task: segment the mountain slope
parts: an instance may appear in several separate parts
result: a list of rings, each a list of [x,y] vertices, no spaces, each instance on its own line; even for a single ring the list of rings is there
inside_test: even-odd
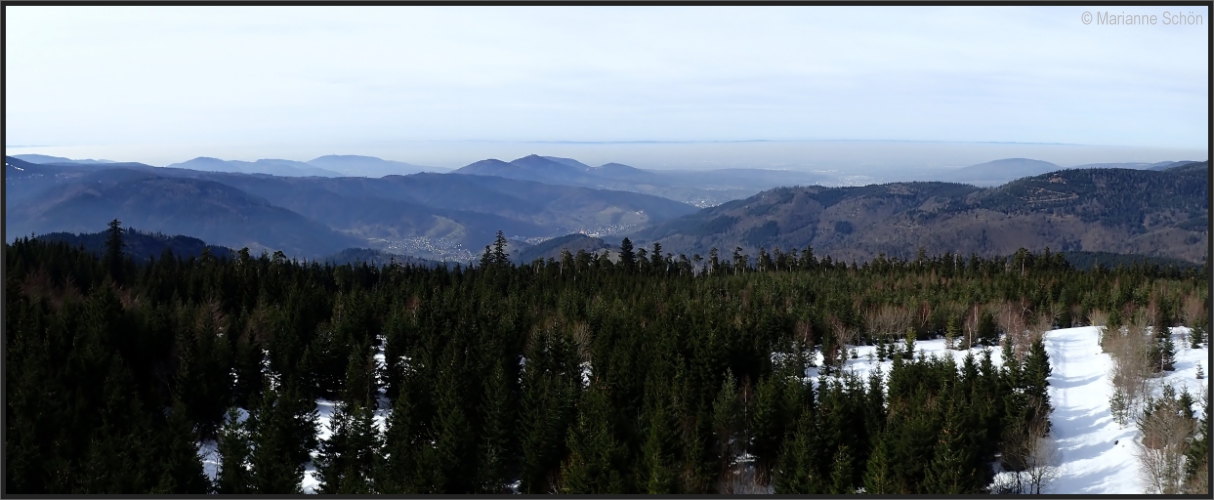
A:
[[[541,242],[525,249],[517,255],[516,260],[523,263],[529,263],[537,259],[545,260],[550,258],[560,261],[562,250],[566,250],[575,255],[581,250],[591,254],[607,250],[614,250],[614,246],[601,239],[579,234],[570,234]]]
[[[24,234],[56,232],[86,233],[101,228],[115,217],[127,226],[173,234],[184,234],[233,248],[281,250],[293,255],[316,257],[355,245],[359,241],[295,213],[227,185],[207,180],[159,176],[151,173],[124,169],[107,169],[82,176],[65,183],[52,186],[38,195],[7,206],[5,217],[9,238]]]
[[[1019,178],[1038,175],[1062,169],[1058,165],[1044,161],[1021,158],[1007,158],[966,167],[937,176],[938,180],[949,182],[958,182],[982,186],[998,185]]]
[[[440,238],[459,242],[474,250],[491,241],[498,229],[510,236],[523,238],[558,235],[585,229],[601,231],[613,226],[628,227],[664,220],[693,213],[695,207],[662,198],[632,193],[553,185],[493,177],[423,173],[406,176],[387,176],[379,179],[361,178],[320,179],[249,176],[234,174],[205,174],[205,178],[230,185],[359,237],[395,240],[413,237]]]
[[[176,168],[215,172],[230,172],[250,174],[263,174],[281,176],[312,176],[335,177],[342,175],[337,172],[320,168],[301,162],[277,159],[260,159],[253,162],[233,160],[224,160],[208,157],[199,157],[187,161],[168,165],[167,168]]]
[[[726,169],[697,171],[645,170],[618,163],[610,163],[597,167],[592,167],[573,159],[533,155],[507,162],[493,159],[479,161],[456,170],[452,173],[465,175],[490,176],[560,185],[627,191],[658,196],[702,207],[711,206],[754,194],[762,190],[784,185],[814,184],[823,181],[824,177],[803,172],[759,169]]]
[[[100,164],[117,163],[113,161],[101,159],[97,160],[91,159],[70,159],[65,157],[61,157],[37,154],[19,154],[12,157],[28,162],[38,164],[70,163],[81,164]]]
[[[865,260],[881,254],[911,259],[920,246],[930,253],[1008,255],[1023,247],[1038,251],[1047,245],[1056,251],[1095,251],[1168,257],[1203,263],[1209,238],[1207,226],[1209,197],[1206,171],[1177,173],[1118,169],[1062,170],[986,189],[966,185],[941,183],[900,183],[848,188],[780,188],[653,226],[634,234],[636,244],[658,241],[672,251],[705,255],[711,246],[726,254],[739,246],[754,255],[759,248],[803,249],[807,244],[836,258]]]
[[[389,160],[385,160],[375,157],[355,155],[326,155],[307,161],[307,164],[324,169],[338,172],[343,175],[378,178],[389,175],[405,175],[422,172],[441,172],[446,170],[433,167],[420,166],[407,163]]]

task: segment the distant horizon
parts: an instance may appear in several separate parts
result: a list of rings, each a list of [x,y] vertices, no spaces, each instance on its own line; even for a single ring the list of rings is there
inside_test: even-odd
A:
[[[298,152],[299,148],[281,147],[282,153],[269,152],[262,148],[253,148],[256,153],[215,146],[216,151],[200,151],[197,146],[187,148],[199,154],[124,154],[128,147],[98,147],[6,146],[6,155],[38,154],[80,160],[103,160],[119,162],[135,162],[162,167],[204,157],[230,161],[284,160],[306,162],[328,155],[367,156],[419,166],[453,170],[484,159],[512,160],[534,154],[575,159],[592,166],[614,163],[655,170],[689,170],[731,168],[749,168],[782,170],[845,169],[865,172],[895,169],[927,169],[956,168],[1009,158],[1024,158],[1051,162],[1066,167],[1097,163],[1155,163],[1163,161],[1205,161],[1209,153],[1197,149],[1124,147],[1062,143],[1035,143],[1011,141],[964,141],[849,139],[786,140],[772,139],[747,139],[743,140],[662,141],[513,141],[490,140],[400,141],[394,146],[310,147],[308,152]]]

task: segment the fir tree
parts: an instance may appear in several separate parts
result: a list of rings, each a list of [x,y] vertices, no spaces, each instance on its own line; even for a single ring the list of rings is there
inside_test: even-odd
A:
[[[570,457],[562,470],[563,480],[562,491],[567,494],[618,494],[624,492],[624,480],[622,464],[624,450],[614,436],[610,426],[609,405],[606,392],[598,385],[593,383],[579,408],[577,425],[569,435]]]
[[[245,495],[253,493],[253,484],[249,461],[251,452],[248,431],[244,422],[239,419],[241,414],[238,408],[232,406],[226,416],[226,423],[219,434],[217,448],[220,463],[217,474],[216,483],[216,491],[221,494],[230,494]]]
[[[496,235],[494,244],[493,245],[493,252],[492,256],[493,264],[498,265],[505,265],[509,263],[509,255],[507,251],[508,242],[503,232],[499,230]]]
[[[874,448],[867,463],[867,467],[863,482],[866,495],[884,495],[897,494],[899,490],[894,477],[894,473],[887,455],[888,442],[879,435],[874,441]]]
[[[482,475],[478,488],[481,493],[505,493],[504,489],[510,478],[511,456],[514,450],[512,431],[515,427],[514,414],[512,410],[510,389],[504,370],[500,364],[495,364],[492,374],[486,382],[483,405],[485,409],[484,423],[480,448],[480,460]]]
[[[784,448],[780,456],[774,475],[774,489],[777,494],[819,494],[828,492],[821,473],[822,467],[821,447],[814,424],[812,414],[805,413],[798,421],[797,428],[790,438],[784,441]]]
[[[123,251],[126,246],[123,236],[123,231],[119,219],[113,219],[108,225],[105,255],[105,262],[111,277],[115,282],[120,283],[124,282],[123,269]]]
[[[619,263],[623,266],[626,271],[630,271],[636,268],[636,256],[634,252],[633,244],[629,238],[625,237],[621,243],[619,253]]]
[[[1195,326],[1190,328],[1190,347],[1193,349],[1200,349],[1205,340],[1205,330],[1200,326]]]
[[[320,443],[316,463],[317,474],[320,484],[316,490],[320,493],[353,494],[365,494],[374,493],[374,473],[381,444],[379,436],[373,425],[373,411],[367,406],[357,403],[350,404],[344,403],[336,408],[330,420],[330,438]]]
[[[945,343],[946,349],[956,349],[956,343],[959,333],[955,318],[950,317],[945,331]]]
[[[839,446],[834,455],[831,471],[831,481],[830,494],[851,494],[855,493],[855,488],[852,477],[853,461],[852,455],[848,446],[845,444]]]
[[[642,484],[643,491],[647,494],[655,495],[676,493],[677,486],[674,459],[674,448],[676,443],[672,442],[672,438],[675,434],[675,430],[664,406],[659,404],[651,411],[647,424],[648,429],[645,435],[645,440],[641,448],[640,480]]]
[[[1024,383],[1025,390],[1035,411],[1041,413],[1034,413],[1032,418],[1046,419],[1045,432],[1048,433],[1050,425],[1048,419],[1048,415],[1052,411],[1047,388],[1049,384],[1048,379],[1052,372],[1049,362],[1049,357],[1044,346],[1043,340],[1039,337],[1032,344],[1028,355],[1025,360],[1024,371]]]

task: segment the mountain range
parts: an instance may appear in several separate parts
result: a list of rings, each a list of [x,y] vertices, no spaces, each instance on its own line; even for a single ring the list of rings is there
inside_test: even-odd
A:
[[[864,260],[879,255],[908,256],[922,246],[933,252],[1004,254],[1021,248],[1131,253],[1204,262],[1208,233],[1208,162],[1142,165],[1135,169],[1090,167],[1063,169],[1051,163],[1025,159],[998,160],[953,171],[949,182],[906,182],[854,187],[812,185],[813,174],[772,170],[651,171],[614,163],[593,167],[569,158],[533,155],[511,161],[481,160],[453,172],[378,176],[288,176],[246,171],[255,167],[328,170],[403,166],[367,157],[323,157],[309,162],[273,161],[244,162],[198,159],[180,164],[196,168],[154,167],[137,163],[60,161],[33,163],[6,156],[6,239],[33,233],[97,231],[115,217],[129,226],[194,236],[225,247],[278,250],[313,259],[357,247],[433,260],[473,261],[498,230],[506,232],[517,258],[557,256],[562,248],[600,250],[627,234],[640,245],[660,241],[670,252],[703,255],[713,246],[722,251],[813,247],[841,258]],[[1019,180],[983,188],[996,175],[1015,175]],[[702,203],[711,196],[730,201]]]
[[[595,168],[573,159],[538,155],[534,154],[508,162],[495,159],[482,160],[453,171],[457,174],[498,177],[603,189],[623,190],[659,196],[701,207],[712,206],[778,186],[820,184],[831,180],[821,175],[791,170],[745,169],[724,169],[697,171],[679,170],[645,170],[618,163],[608,163]]]
[[[775,189],[648,227],[631,235],[637,245],[657,241],[671,252],[706,255],[713,246],[725,255],[739,246],[754,256],[760,248],[802,249],[807,245],[838,258],[863,261],[881,255],[911,259],[921,246],[929,253],[1008,255],[1023,247],[1038,250],[1047,246],[1057,251],[1096,251],[1169,257],[1204,263],[1208,246],[1209,161],[1176,166],[1162,171],[1123,169],[1066,169],[1020,179],[991,189],[964,184],[937,182],[894,183],[859,187],[825,188],[817,186]]]
[[[350,177],[291,177],[203,171],[132,164],[83,165],[75,164],[31,164],[9,156],[6,160],[6,207],[7,238],[34,233],[95,231],[114,217],[136,227],[190,235],[233,248],[276,249],[312,259],[350,247],[365,246],[424,258],[470,260],[500,229],[516,240],[557,236],[577,231],[604,232],[626,229],[695,212],[695,206],[645,194],[549,184],[496,177],[426,173],[378,178]]]

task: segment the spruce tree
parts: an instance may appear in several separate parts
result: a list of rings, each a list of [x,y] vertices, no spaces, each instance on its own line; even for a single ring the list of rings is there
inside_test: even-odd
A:
[[[507,250],[508,242],[504,235],[503,231],[499,230],[496,235],[492,255],[493,264],[498,265],[505,265],[509,264],[509,255]]]
[[[845,444],[841,444],[834,454],[831,472],[831,481],[830,494],[851,494],[855,493],[855,488],[852,477],[853,459],[849,446]]]
[[[676,444],[673,440],[676,431],[664,405],[657,404],[649,413],[645,438],[641,448],[639,482],[644,493],[652,495],[670,494],[676,493],[677,486],[674,453]]]
[[[889,443],[883,436],[877,436],[874,440],[873,450],[867,463],[866,472],[863,479],[864,493],[870,495],[891,495],[899,492],[892,467],[889,461],[887,450]]]
[[[1194,326],[1190,328],[1190,347],[1193,349],[1200,349],[1205,340],[1204,328],[1200,326]]]
[[[773,476],[775,494],[822,494],[828,491],[827,485],[822,476],[822,449],[812,414],[806,412],[798,421],[797,427],[790,437],[784,440],[784,445]]]
[[[124,282],[123,270],[124,250],[126,246],[123,236],[124,231],[118,219],[113,219],[108,225],[105,255],[105,262],[110,274],[111,279],[118,283]]]
[[[566,494],[619,494],[625,492],[622,461],[625,457],[625,451],[612,433],[609,403],[606,392],[597,384],[592,384],[579,407],[576,427],[569,434],[569,459],[562,468],[563,483],[562,492]]]
[[[510,479],[513,450],[513,431],[516,427],[515,414],[511,405],[511,390],[503,368],[500,363],[495,363],[491,376],[486,380],[483,404],[484,410],[484,422],[480,447],[480,464],[481,476],[478,486],[479,492],[495,494],[506,493],[505,488]]]
[[[626,271],[631,271],[635,269],[636,265],[636,256],[634,252],[633,244],[629,238],[625,237],[620,244],[619,257],[618,261]]]
[[[247,495],[253,493],[253,482],[250,470],[249,457],[251,453],[248,430],[245,422],[240,420],[240,412],[238,408],[232,406],[227,413],[226,422],[219,434],[217,446],[217,450],[220,460],[216,481],[216,491],[221,494]]]
[[[1026,393],[1029,397],[1035,411],[1042,412],[1033,414],[1033,418],[1045,419],[1045,432],[1048,433],[1050,426],[1048,416],[1052,409],[1047,389],[1049,385],[1048,378],[1052,372],[1049,362],[1049,357],[1041,337],[1038,337],[1032,344],[1028,355],[1025,360],[1024,371],[1024,385]]]
[[[320,443],[315,465],[320,483],[317,489],[318,493],[355,494],[366,494],[375,493],[374,474],[381,445],[379,436],[373,424],[373,411],[365,405],[356,402],[352,404],[343,402],[335,410],[330,420],[330,438]]]
[[[304,468],[304,464],[310,460],[310,452],[317,446],[315,425],[316,415],[314,403],[292,384],[284,388],[270,389],[263,392],[262,400],[249,420],[251,433],[252,451],[250,459],[253,469],[253,490],[258,493],[289,494],[301,493],[300,481]]]
[[[956,349],[956,341],[959,334],[959,330],[956,323],[956,319],[954,317],[950,317],[945,331],[945,343],[946,349]]]

